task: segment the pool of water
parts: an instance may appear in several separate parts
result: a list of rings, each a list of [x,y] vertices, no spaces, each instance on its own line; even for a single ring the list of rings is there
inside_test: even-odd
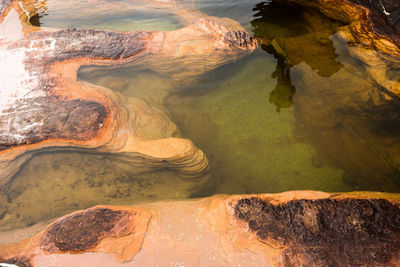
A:
[[[33,157],[1,191],[0,204],[0,231],[23,227],[76,210],[99,204],[131,204],[143,201],[163,199],[179,199],[223,193],[263,193],[305,189],[334,192],[360,190],[400,192],[399,158],[400,104],[386,95],[368,76],[362,63],[348,55],[346,42],[337,34],[344,25],[326,18],[317,11],[279,4],[275,2],[202,0],[194,4],[189,1],[183,3],[191,8],[195,7],[212,16],[229,17],[239,22],[258,39],[260,46],[254,53],[234,63],[220,67],[186,83],[178,83],[144,66],[100,67],[83,67],[78,74],[80,80],[108,87],[124,98],[127,103],[145,102],[163,113],[176,126],[168,135],[191,139],[197,147],[203,150],[209,159],[210,171],[195,181],[185,180],[171,170],[140,171],[122,158],[112,155],[72,151],[43,152]],[[160,6],[154,14],[143,10],[140,4],[125,0],[115,1],[115,9],[105,8],[100,1],[71,1],[49,0],[38,3],[37,15],[31,18],[31,24],[44,27],[83,27],[124,31],[139,30],[173,30],[183,26],[177,16],[166,13]],[[148,130],[153,139],[166,137]]]

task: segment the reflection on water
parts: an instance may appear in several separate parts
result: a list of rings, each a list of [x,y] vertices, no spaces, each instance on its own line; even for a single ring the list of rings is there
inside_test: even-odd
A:
[[[399,103],[396,99],[388,101],[386,95],[367,75],[362,63],[350,57],[347,51],[346,42],[340,39],[336,33],[341,25],[336,22],[327,19],[312,11],[302,12],[297,8],[290,8],[296,20],[286,19],[280,26],[287,29],[283,34],[274,34],[270,27],[263,26],[273,24],[274,17],[283,6],[274,4],[268,5],[264,4],[258,4],[255,10],[259,11],[256,19],[252,21],[255,34],[262,39],[263,49],[274,54],[285,67],[278,66],[277,71],[281,68],[285,69],[286,77],[295,89],[297,93],[293,96],[295,120],[295,136],[299,139],[313,145],[317,152],[318,163],[323,164],[345,170],[342,180],[353,189],[360,190],[399,191],[398,171],[399,157],[397,151],[400,126]],[[288,94],[284,90],[283,98]],[[284,7],[287,13],[288,7]]]
[[[308,189],[338,191],[347,191],[352,189],[341,181],[343,170],[317,166],[313,161],[314,153],[313,148],[308,144],[297,142],[292,133],[294,119],[292,109],[283,109],[278,113],[275,106],[269,103],[269,95],[276,87],[277,81],[272,78],[276,65],[276,60],[271,56],[259,50],[255,54],[233,66],[227,66],[209,75],[200,81],[196,87],[188,89],[185,93],[171,97],[168,106],[183,135],[192,139],[200,148],[204,150],[210,161],[213,185],[203,194],[222,193],[251,193],[274,192],[297,189]]]
[[[175,172],[163,170],[142,172],[116,155],[103,155],[80,152],[43,152],[27,163],[10,183],[0,190],[0,230],[22,227],[75,210],[98,204],[125,204],[154,199],[182,198],[219,193],[258,193],[302,189],[333,191],[369,190],[396,191],[400,189],[399,158],[400,104],[388,99],[368,77],[362,64],[347,53],[346,43],[336,34],[344,25],[326,18],[316,11],[281,5],[271,1],[251,4],[238,1],[212,1],[204,0],[196,3],[204,12],[214,15],[231,17],[238,20],[259,38],[261,46],[254,54],[238,62],[220,68],[204,75],[186,87],[175,84],[168,77],[153,72],[144,66],[109,68],[83,68],[78,75],[80,79],[112,89],[125,100],[127,110],[132,111],[138,105],[147,105],[148,109],[140,131],[145,138],[155,139],[173,136],[190,138],[209,157],[211,178],[208,184],[185,180]],[[162,16],[140,13],[139,5],[128,5],[126,1],[116,1],[117,10],[107,10],[99,4],[86,6],[87,1],[50,1],[38,8],[38,14],[30,20],[33,24],[51,27],[90,27],[121,30],[146,29],[174,29],[181,26],[174,17],[161,12]],[[152,126],[152,113],[164,113],[165,127],[161,130]],[[398,71],[390,71],[391,80],[400,80]]]

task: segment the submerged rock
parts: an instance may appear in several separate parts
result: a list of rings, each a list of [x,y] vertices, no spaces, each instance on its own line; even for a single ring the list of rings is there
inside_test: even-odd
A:
[[[183,8],[178,4],[166,5],[165,9],[181,18],[187,24],[183,28],[173,31],[156,31],[120,32],[84,29],[56,29],[35,27],[29,24],[29,17],[35,14],[34,1],[2,1],[0,8],[0,58],[4,65],[0,69],[0,81],[4,85],[0,93],[0,185],[5,185],[18,170],[20,166],[39,151],[70,149],[89,149],[93,152],[113,153],[136,166],[138,174],[145,169],[160,169],[167,168],[179,171],[185,177],[198,177],[207,171],[208,164],[205,155],[188,140],[172,136],[174,125],[161,107],[162,112],[154,112],[162,101],[154,102],[148,99],[128,99],[106,88],[77,80],[77,71],[83,65],[100,66],[111,66],[125,64],[145,66],[155,72],[170,76],[172,81],[178,84],[189,83],[196,77],[219,66],[235,60],[253,51],[257,45],[255,40],[235,21],[207,16],[199,11]],[[122,89],[124,85],[112,81],[104,84]],[[147,136],[145,131],[140,131],[144,124],[153,133]],[[149,2],[150,9],[159,5]],[[163,98],[172,92],[163,92]]]
[[[0,257],[5,261],[14,262],[18,259],[34,266],[49,266],[76,265],[95,266],[99,265],[116,266],[170,265],[177,263],[187,265],[206,265],[285,266],[397,266],[400,261],[400,219],[399,195],[376,193],[354,193],[332,194],[314,191],[295,191],[277,194],[222,196],[179,202],[163,202],[130,207],[99,206],[67,215],[57,220],[32,238],[13,245],[1,246]]]

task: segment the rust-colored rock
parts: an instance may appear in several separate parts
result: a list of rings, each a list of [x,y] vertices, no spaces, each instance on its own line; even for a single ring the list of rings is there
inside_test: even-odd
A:
[[[359,193],[333,194],[311,191],[296,191],[277,194],[224,196],[216,196],[204,199],[175,202],[164,202],[140,205],[134,208],[126,207],[96,207],[63,217],[29,240],[12,245],[0,247],[0,256],[4,259],[22,259],[32,265],[59,266],[136,266],[181,264],[187,266],[229,266],[233,265],[256,266],[398,266],[400,262],[400,226],[400,196],[396,194],[372,193]],[[121,251],[126,252],[126,244],[136,244],[135,250],[131,249],[124,257],[118,256]],[[93,224],[92,228],[86,228],[86,223]],[[131,228],[126,226],[129,222],[134,224]],[[143,234],[138,238],[139,231]]]

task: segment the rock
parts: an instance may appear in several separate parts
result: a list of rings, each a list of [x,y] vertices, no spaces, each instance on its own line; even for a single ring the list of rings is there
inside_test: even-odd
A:
[[[314,191],[294,191],[277,194],[218,196],[202,199],[177,202],[163,202],[130,207],[97,206],[83,211],[78,211],[57,220],[35,236],[19,243],[0,247],[0,257],[9,262],[23,261],[28,266],[60,266],[64,265],[107,266],[118,266],[169,265],[177,263],[187,265],[227,265],[238,264],[248,266],[325,266],[329,265],[348,266],[395,266],[399,264],[400,249],[400,210],[399,206],[400,196],[396,194],[372,193],[360,193],[332,194]]]
[[[155,72],[170,76],[172,81],[178,84],[189,83],[196,77],[208,71],[235,60],[253,51],[257,45],[255,40],[235,21],[208,16],[195,10],[184,9],[177,4],[167,5],[166,9],[180,17],[187,25],[175,31],[157,32],[158,31],[119,32],[83,29],[43,29],[29,25],[27,16],[36,12],[33,5],[35,1],[2,1],[0,8],[0,58],[4,65],[0,69],[0,82],[5,85],[0,93],[0,185],[7,183],[23,163],[39,151],[70,149],[89,149],[93,152],[112,152],[133,163],[140,161],[137,168],[167,168],[178,170],[186,177],[198,177],[207,170],[208,162],[202,151],[198,150],[190,140],[168,136],[161,139],[153,138],[157,131],[170,133],[168,125],[173,125],[168,116],[161,112],[153,113],[138,120],[129,119],[129,112],[131,118],[149,113],[145,108],[154,105],[150,102],[140,105],[129,103],[134,109],[127,108],[124,104],[127,100],[120,95],[106,88],[77,80],[77,71],[83,65],[102,66],[111,66],[127,63],[140,66],[145,65]],[[140,130],[132,130],[151,123],[151,135],[142,135]],[[149,2],[147,6],[157,7],[157,3]],[[172,92],[164,92],[163,97],[167,96]],[[142,125],[135,125],[139,120]],[[116,87],[124,88],[121,84]]]
[[[399,20],[400,14],[400,5],[398,1],[394,0],[371,1],[367,0],[296,0],[279,0],[280,2],[289,3],[295,3],[302,6],[318,8],[322,13],[331,18],[341,21],[349,25],[341,28],[339,32],[342,38],[348,42],[348,48],[350,55],[358,58],[363,62],[371,78],[380,86],[384,88],[390,93],[386,97],[391,99],[400,97],[400,81],[388,79],[387,73],[393,69],[398,69],[400,66],[400,26]]]

